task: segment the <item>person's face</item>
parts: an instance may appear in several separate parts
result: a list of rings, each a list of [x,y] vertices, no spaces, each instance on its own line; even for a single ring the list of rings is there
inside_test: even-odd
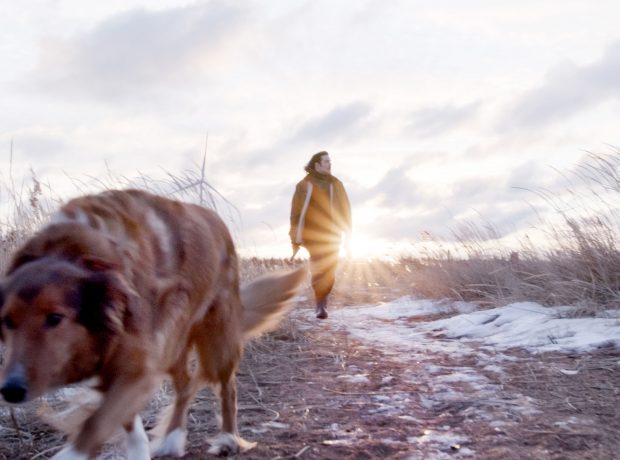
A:
[[[315,169],[318,173],[325,174],[330,174],[331,172],[331,161],[329,155],[325,154],[327,155],[322,155],[319,162],[315,163]]]

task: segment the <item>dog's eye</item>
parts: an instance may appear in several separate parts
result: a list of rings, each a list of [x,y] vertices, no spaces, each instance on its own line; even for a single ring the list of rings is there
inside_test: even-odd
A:
[[[10,330],[15,329],[15,326],[16,328],[14,321],[9,316],[5,316],[7,317],[3,318],[2,323],[6,328]]]
[[[52,313],[47,316],[45,325],[50,328],[58,326],[60,324],[64,317],[63,315],[56,313]]]

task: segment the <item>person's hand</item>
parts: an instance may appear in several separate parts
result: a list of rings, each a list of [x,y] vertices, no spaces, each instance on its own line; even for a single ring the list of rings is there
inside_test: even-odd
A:
[[[290,260],[293,261],[296,255],[300,248],[300,245],[296,243],[292,243],[292,252],[293,252]]]

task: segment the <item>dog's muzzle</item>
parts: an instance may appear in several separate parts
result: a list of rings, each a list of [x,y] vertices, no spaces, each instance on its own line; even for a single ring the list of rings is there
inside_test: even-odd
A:
[[[28,391],[28,387],[21,365],[13,372],[9,373],[3,385],[0,389],[0,392],[5,400],[10,403],[20,403],[25,401]]]

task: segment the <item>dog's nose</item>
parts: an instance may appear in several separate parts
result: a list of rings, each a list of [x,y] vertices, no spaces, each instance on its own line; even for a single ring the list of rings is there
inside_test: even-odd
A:
[[[27,386],[25,382],[22,378],[9,378],[5,383],[0,390],[0,392],[6,401],[10,403],[19,403],[24,401],[27,393]]]

